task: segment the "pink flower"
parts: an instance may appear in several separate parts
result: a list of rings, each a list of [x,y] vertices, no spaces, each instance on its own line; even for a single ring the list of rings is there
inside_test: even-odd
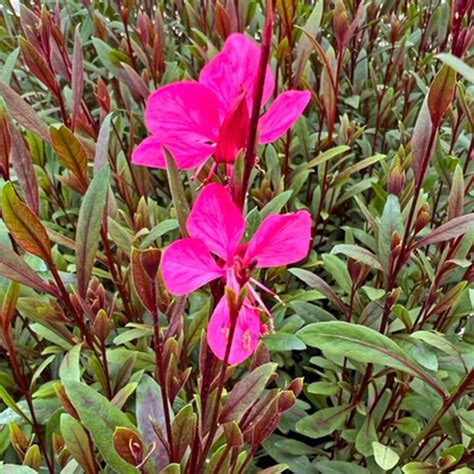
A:
[[[222,51],[201,70],[199,82],[186,81],[173,83],[160,88],[150,95],[145,112],[145,122],[152,135],[142,141],[131,155],[133,164],[162,168],[166,168],[162,145],[169,149],[180,169],[189,169],[201,167],[212,154],[216,163],[233,163],[239,150],[245,148],[248,134],[250,112],[252,107],[253,91],[257,73],[260,51],[258,45],[241,34],[232,34],[227,39]],[[310,93],[306,91],[290,90],[279,95],[259,120],[259,143],[264,144],[273,142],[283,135],[299,117],[310,100]],[[268,101],[274,89],[274,78],[268,66],[265,79],[262,106]]]
[[[237,293],[245,286],[248,295],[238,315],[237,324],[231,347],[229,363],[238,364],[250,356],[256,348],[261,335],[266,332],[266,327],[261,322],[258,306],[269,316],[271,315],[250,283],[264,289],[263,285],[249,276],[254,268],[266,268],[286,265],[303,259],[308,253],[311,235],[311,217],[307,211],[299,211],[295,213],[283,215],[271,215],[265,218],[249,242],[241,244],[245,229],[245,221],[241,212],[235,204],[226,188],[218,184],[210,184],[203,189],[197,199],[187,220],[187,229],[190,237],[178,240],[171,244],[163,255],[162,272],[166,286],[171,293],[177,295],[185,295],[218,278],[222,278],[226,285]],[[217,305],[210,319],[207,334],[208,344],[218,359],[224,359],[231,320],[225,295]]]

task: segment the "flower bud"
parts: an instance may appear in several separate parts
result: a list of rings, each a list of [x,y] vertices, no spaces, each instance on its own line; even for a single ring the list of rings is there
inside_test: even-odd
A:
[[[401,292],[401,288],[399,287],[397,287],[390,292],[387,297],[387,303],[390,308],[397,302],[400,296]]]
[[[287,390],[292,391],[296,397],[300,394],[303,389],[304,382],[304,378],[300,376],[300,378],[295,379],[288,385]]]
[[[396,156],[392,163],[389,171],[387,187],[389,194],[392,194],[398,197],[401,193],[403,189],[405,182],[405,172],[401,166],[398,156]]]
[[[40,469],[42,458],[40,450],[38,445],[34,444],[28,448],[23,461],[23,465],[31,467],[33,470],[37,471]]]
[[[99,340],[103,343],[106,339],[110,331],[111,326],[109,317],[106,312],[102,309],[100,309],[97,314],[94,321],[93,327],[94,333]]]
[[[424,203],[419,210],[417,216],[415,223],[415,235],[419,232],[426,226],[430,219],[429,210],[429,205],[426,203]]]
[[[397,258],[400,253],[402,246],[402,242],[400,236],[395,230],[392,234],[390,246],[391,250],[391,254],[392,258]]]
[[[340,52],[344,46],[346,35],[349,28],[348,16],[343,0],[337,0],[335,6],[333,20],[333,26],[338,47]]]
[[[25,435],[20,427],[14,422],[11,422],[8,424],[10,433],[10,439],[12,446],[22,459],[28,447],[29,443]]]

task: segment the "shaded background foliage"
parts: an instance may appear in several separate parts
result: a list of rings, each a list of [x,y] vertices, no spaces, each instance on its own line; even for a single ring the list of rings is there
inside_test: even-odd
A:
[[[2,224],[0,229],[1,319],[0,454],[12,472],[220,472],[289,471],[298,473],[472,472],[474,419],[472,415],[473,355],[473,136],[472,1],[319,1],[315,2],[197,1],[163,2],[1,2],[0,156]],[[291,88],[310,89],[313,99],[304,116],[279,142],[260,147],[247,202],[249,234],[268,214],[308,208],[312,214],[314,239],[310,256],[298,267],[267,270],[259,278],[279,294],[285,305],[265,297],[274,312],[276,332],[266,337],[248,364],[224,370],[208,351],[202,336],[214,302],[207,290],[173,300],[158,276],[161,250],[180,236],[179,223],[200,185],[189,174],[145,169],[130,164],[132,148],[146,135],[142,114],[149,92],[172,81],[197,78],[200,68],[219,50],[228,34],[241,30],[259,42],[267,14],[275,8],[270,64],[277,79],[274,93]],[[225,382],[221,404],[217,394]],[[222,429],[214,432],[216,416]]]

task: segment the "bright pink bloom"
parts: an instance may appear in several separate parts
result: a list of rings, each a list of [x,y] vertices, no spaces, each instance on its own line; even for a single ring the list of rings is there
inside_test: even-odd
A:
[[[263,285],[249,276],[253,268],[263,268],[276,267],[293,263],[303,259],[308,253],[311,236],[311,217],[307,211],[299,211],[295,213],[283,215],[271,215],[265,218],[249,242],[241,244],[245,229],[245,221],[241,212],[234,203],[226,188],[218,184],[210,184],[203,189],[197,199],[187,220],[187,229],[190,237],[178,240],[171,244],[163,255],[162,272],[166,286],[171,293],[177,295],[188,294],[215,279],[222,278],[227,286],[231,288],[237,293],[245,286],[248,294],[240,311],[230,353],[229,363],[237,364],[249,357],[257,347],[260,337],[265,331],[265,326],[261,323],[258,305],[268,316],[272,316],[250,283],[264,289]],[[208,328],[208,344],[218,359],[224,359],[230,324],[230,315],[225,295],[217,305],[211,317]]]
[[[245,148],[260,53],[259,46],[243,35],[237,33],[229,36],[221,52],[201,70],[199,82],[186,81],[173,83],[160,88],[150,95],[145,111],[145,122],[152,135],[141,142],[133,152],[132,159],[133,164],[161,168],[166,168],[162,147],[167,147],[173,155],[179,169],[199,168],[213,153],[216,163],[233,163],[238,151]],[[280,94],[259,120],[259,144],[271,143],[283,135],[299,117],[310,100],[310,92],[291,90]],[[267,103],[274,89],[274,79],[269,66],[266,73],[262,102],[262,106]]]

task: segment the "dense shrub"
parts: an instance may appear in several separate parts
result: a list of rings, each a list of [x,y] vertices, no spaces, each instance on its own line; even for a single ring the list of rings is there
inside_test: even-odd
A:
[[[472,0],[432,1],[223,0],[3,2],[1,8],[0,156],[1,188],[0,265],[0,472],[127,473],[323,473],[470,473],[474,464],[473,370],[474,92]]]

